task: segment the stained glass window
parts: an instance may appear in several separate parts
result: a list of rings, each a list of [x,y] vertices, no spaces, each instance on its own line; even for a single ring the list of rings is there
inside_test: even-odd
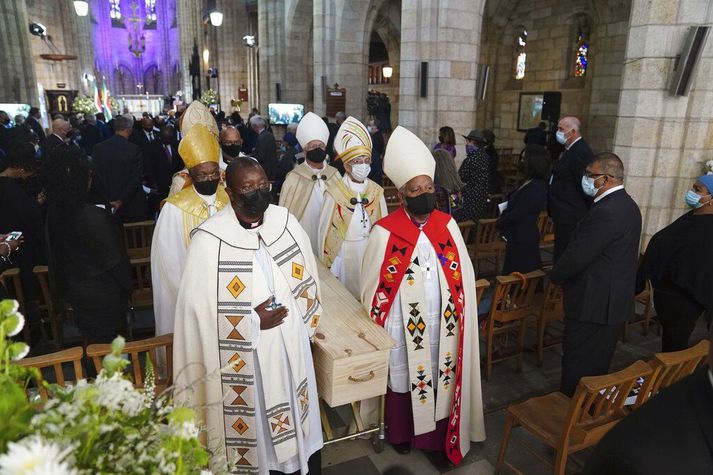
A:
[[[583,77],[586,75],[588,64],[588,43],[585,35],[581,30],[577,36],[577,45],[575,62],[574,73],[574,77]]]
[[[122,16],[121,11],[120,0],[109,0],[110,10],[110,16],[112,20],[121,20]]]
[[[515,80],[523,80],[525,76],[527,55],[525,51],[526,46],[527,42],[527,32],[524,28],[517,37],[516,50]]]
[[[155,22],[157,18],[156,11],[156,0],[145,0],[145,4],[146,18],[147,22]]]

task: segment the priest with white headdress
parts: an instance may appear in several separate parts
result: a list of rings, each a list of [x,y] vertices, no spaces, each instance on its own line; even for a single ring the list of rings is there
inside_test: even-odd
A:
[[[458,464],[469,450],[471,441],[483,441],[485,437],[479,361],[478,324],[474,270],[458,226],[451,216],[437,210],[434,183],[435,162],[429,150],[418,137],[403,127],[396,127],[385,150],[384,171],[399,190],[400,208],[376,223],[372,231],[361,268],[361,300],[375,322],[385,328],[398,344],[391,350],[385,415],[388,441],[401,453],[415,448],[440,452],[442,464]]]
[[[324,201],[324,194],[327,188],[341,179],[337,169],[327,164],[326,146],[329,140],[329,130],[323,120],[316,113],[308,112],[299,123],[296,134],[296,138],[302,147],[305,154],[305,161],[296,167],[287,175],[280,194],[279,205],[287,208],[297,218],[309,237],[314,254],[318,255],[319,242],[318,238],[320,215]]]
[[[350,116],[341,124],[334,141],[335,152],[344,165],[346,173],[341,180],[333,182],[327,189],[320,218],[318,257],[357,299],[360,295],[360,282],[359,278],[362,260],[372,226],[377,221],[388,214],[383,188],[368,178],[371,168],[372,144],[370,134],[364,125],[355,118]]]

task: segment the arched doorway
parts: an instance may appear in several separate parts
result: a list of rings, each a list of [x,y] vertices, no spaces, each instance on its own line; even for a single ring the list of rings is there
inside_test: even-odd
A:
[[[369,115],[377,117],[384,124],[386,132],[396,125],[398,119],[399,101],[400,73],[401,0],[397,1],[390,1],[374,2],[374,12],[367,22],[368,30],[368,71],[367,75],[368,89],[368,103]],[[384,68],[390,68],[391,77],[385,77]]]

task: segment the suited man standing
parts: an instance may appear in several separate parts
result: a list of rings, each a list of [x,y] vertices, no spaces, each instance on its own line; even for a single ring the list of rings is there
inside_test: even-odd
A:
[[[587,165],[591,162],[594,155],[589,145],[585,142],[580,133],[581,122],[575,117],[569,116],[559,120],[556,135],[557,141],[565,147],[564,153],[554,164],[549,189],[548,204],[549,214],[553,220],[555,237],[554,256],[555,261],[561,256],[570,240],[578,221],[583,217],[590,205],[591,199],[584,194],[581,187],[581,178]]]
[[[41,146],[43,158],[49,157],[52,151],[57,147],[62,145],[66,145],[70,143],[69,135],[72,131],[72,125],[64,119],[58,118],[52,121],[52,132],[44,141]]]
[[[132,118],[124,116],[116,116],[113,125],[115,134],[110,138],[98,144],[94,147],[92,163],[106,193],[109,202],[117,215],[125,222],[135,222],[145,219],[146,213],[146,199],[142,188],[143,166],[142,152],[140,148],[129,141],[133,126]]]
[[[584,468],[583,475],[658,475],[681,474],[712,474],[713,468],[713,344],[709,348],[708,366],[702,366],[691,375],[666,388],[637,410],[627,416],[605,435],[592,454]],[[713,331],[709,337],[713,341]]]
[[[150,188],[152,189],[152,193],[149,199],[149,214],[152,216],[157,213],[161,202],[168,197],[173,175],[178,172],[184,169],[185,166],[178,152],[178,145],[175,139],[176,134],[174,127],[167,125],[162,128],[154,141],[147,145],[147,152],[144,158],[145,175]]]
[[[565,322],[563,346],[561,392],[571,397],[581,377],[607,374],[620,333],[622,324],[633,317],[637,265],[641,230],[641,214],[637,205],[623,188],[624,167],[618,156],[608,151],[595,156],[580,179],[581,187],[584,193],[594,199],[593,205],[578,224],[566,249],[554,266],[550,276],[551,281],[563,287]]]
[[[145,115],[141,120],[140,128],[135,128],[130,137],[130,141],[137,145],[146,153],[146,148],[157,138],[158,134],[154,127],[154,123],[153,119]]]
[[[35,107],[31,107],[27,118],[26,123],[32,130],[36,134],[39,139],[39,142],[41,145],[45,138],[45,134],[44,130],[42,126],[39,122],[41,116],[39,108]]]
[[[269,181],[274,181],[277,164],[276,142],[272,133],[266,130],[266,124],[265,119],[258,115],[254,115],[250,120],[250,125],[252,129],[257,135],[256,145],[252,155],[262,166]]]

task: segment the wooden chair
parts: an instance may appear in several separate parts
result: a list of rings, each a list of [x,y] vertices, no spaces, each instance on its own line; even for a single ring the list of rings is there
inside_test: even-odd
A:
[[[131,378],[135,387],[140,388],[144,387],[145,364],[146,358],[142,361],[141,354],[146,353],[153,367],[156,387],[155,394],[158,395],[172,385],[173,369],[172,351],[173,343],[173,333],[156,337],[127,343],[121,353],[130,355],[130,371],[126,372]],[[97,373],[101,371],[103,357],[112,352],[110,344],[93,344],[86,347],[86,354],[92,361]],[[159,359],[158,352],[165,353],[165,372],[163,367],[159,368]],[[159,358],[164,359],[163,353]]]
[[[635,409],[639,407],[662,390],[677,382],[683,378],[692,374],[701,363],[708,355],[710,347],[710,340],[703,340],[694,346],[688,349],[674,352],[666,352],[656,353],[653,360],[648,363],[653,368],[653,372],[649,377],[644,380],[638,397],[634,405]]]
[[[83,378],[84,374],[82,366],[83,348],[79,346],[57,352],[30,358],[25,358],[19,361],[18,364],[25,367],[34,367],[41,370],[45,368],[52,368],[54,372],[54,382],[61,386],[65,386],[69,382],[75,382]],[[66,380],[63,365],[71,362],[75,379]],[[48,399],[48,394],[46,389],[40,385],[38,391],[40,396],[43,401]]]
[[[136,320],[136,310],[153,309],[153,293],[151,275],[151,265],[149,257],[141,258],[131,259],[132,272],[133,276],[133,289],[130,298],[130,314],[129,337],[133,338]]]
[[[505,243],[501,238],[498,230],[496,226],[497,219],[480,219],[477,226],[474,247],[474,260],[476,276],[480,276],[480,261],[486,259],[495,265],[494,274],[499,271],[500,258],[503,254],[505,250]]]
[[[489,381],[493,363],[517,357],[517,370],[521,372],[525,330],[528,317],[536,313],[534,307],[534,297],[536,289],[545,275],[543,271],[537,270],[524,275],[524,279],[519,276],[497,276],[490,309],[485,323],[485,327],[480,333],[480,337],[486,341],[485,368],[485,379]],[[514,332],[517,333],[517,342],[516,351],[507,353],[501,348],[499,354],[495,355],[495,336],[504,336]]]
[[[554,243],[555,239],[553,222],[546,211],[542,211],[539,216],[538,221],[538,225],[540,232],[540,239],[539,248],[550,255],[550,259],[543,263],[543,267],[551,267],[553,263]]]
[[[130,259],[150,257],[151,245],[153,233],[155,226],[155,221],[150,220],[124,224],[125,238],[128,253]]]
[[[485,289],[486,289],[490,286],[490,282],[488,280],[484,279],[478,279],[476,282],[476,305],[479,305],[481,297]]]
[[[537,328],[537,365],[541,366],[543,362],[543,356],[544,350],[561,344],[562,339],[561,335],[546,342],[547,332],[548,327],[551,323],[563,320],[564,316],[562,288],[558,285],[554,284],[550,282],[546,288],[544,294],[537,294],[542,296],[540,301],[537,297],[535,307],[540,309],[538,317]]]
[[[648,364],[640,360],[623,370],[609,375],[585,377],[580,380],[575,393],[571,399],[558,391],[508,407],[503,437],[494,473],[500,473],[504,464],[518,473],[522,473],[504,461],[513,426],[519,425],[554,449],[555,453],[554,475],[565,474],[566,463],[569,455],[597,444],[605,434],[625,416],[624,404],[630,391],[636,384],[637,379],[652,374],[652,369]]]
[[[398,196],[398,189],[394,185],[390,186],[384,186],[384,198],[386,202],[387,206],[388,213],[392,212],[400,207],[400,204]]]
[[[63,329],[62,325],[64,318],[64,312],[62,308],[58,308],[51,294],[49,282],[48,266],[34,266],[33,273],[37,278],[40,290],[40,294],[39,310],[47,315],[52,337],[47,339],[53,341],[56,347],[60,348],[64,345],[63,334]],[[42,328],[43,337],[46,337],[44,324]]]
[[[19,306],[19,311],[24,314],[25,312],[25,302],[24,293],[20,276],[20,272],[19,268],[11,268],[4,271],[0,276],[0,282],[5,288],[9,296],[17,301]],[[31,338],[30,325],[26,324],[23,329],[23,336],[25,341],[29,344],[31,344]]]
[[[477,224],[472,220],[468,220],[457,223],[459,228],[462,236],[467,248],[469,256],[472,262],[475,257],[475,241]]]
[[[627,343],[627,330],[632,326],[637,325],[641,325],[643,335],[647,335],[651,320],[653,307],[652,290],[651,283],[647,280],[645,289],[635,297],[635,301],[643,307],[642,312],[636,312],[634,319],[624,324],[622,335],[622,341]]]

